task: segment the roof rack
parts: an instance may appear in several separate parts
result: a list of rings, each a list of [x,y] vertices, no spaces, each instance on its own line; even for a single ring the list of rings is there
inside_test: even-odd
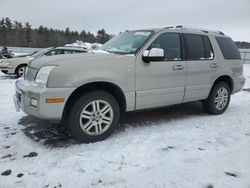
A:
[[[174,26],[166,26],[168,27],[164,27],[164,29],[174,29]]]
[[[181,29],[187,29],[191,30],[200,31],[206,33],[214,33],[218,34],[225,35],[223,32],[214,30],[210,30],[198,28],[189,27],[185,27],[181,25],[179,25],[174,28]]]

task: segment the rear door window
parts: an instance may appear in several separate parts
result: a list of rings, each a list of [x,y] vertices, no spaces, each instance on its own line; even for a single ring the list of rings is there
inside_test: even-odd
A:
[[[203,39],[205,47],[205,58],[208,59],[213,59],[214,58],[214,54],[211,43],[208,37],[207,36],[203,36]]]
[[[189,60],[202,60],[213,59],[214,56],[212,47],[209,39],[207,36],[195,34],[184,34],[185,41],[186,47],[186,59]]]
[[[216,37],[216,39],[218,43],[224,57],[224,59],[241,59],[241,56],[239,51],[237,47],[231,38],[220,37]]]

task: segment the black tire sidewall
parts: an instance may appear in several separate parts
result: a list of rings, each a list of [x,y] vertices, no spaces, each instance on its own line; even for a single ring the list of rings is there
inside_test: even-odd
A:
[[[221,114],[225,112],[230,102],[231,95],[231,91],[228,84],[224,82],[220,82],[216,83],[212,89],[212,90],[207,100],[205,100],[203,104],[206,111],[207,112],[210,114],[217,115]],[[225,88],[227,90],[228,94],[228,100],[226,105],[222,110],[218,110],[215,106],[215,105],[214,101],[217,93],[219,89],[222,89],[220,88]]]
[[[93,91],[83,95],[75,101],[75,102],[70,111],[67,122],[67,127],[74,137],[80,142],[82,142],[87,143],[100,141],[105,139],[106,138],[111,135],[117,125],[118,125],[120,117],[120,109],[118,103],[114,97],[108,93],[103,91]],[[95,100],[103,100],[109,103],[113,110],[113,120],[110,126],[107,131],[106,131],[102,134],[95,136],[91,136],[87,134],[82,130],[80,126],[79,119],[80,114],[85,106],[89,103]]]
[[[16,71],[16,74],[18,78],[21,77],[23,76],[20,76],[19,72],[21,68],[26,68],[27,66],[26,65],[22,65],[18,67]]]

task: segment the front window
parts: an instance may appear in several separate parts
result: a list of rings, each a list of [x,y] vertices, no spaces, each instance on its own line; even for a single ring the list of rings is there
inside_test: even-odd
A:
[[[41,56],[47,52],[48,50],[49,49],[44,49],[42,50],[41,50],[31,55],[32,57],[37,58]]]
[[[63,54],[63,50],[57,49],[56,50],[52,50],[48,52],[45,54],[43,55],[48,56],[59,55]]]
[[[154,33],[153,31],[145,30],[140,30],[136,31],[128,31],[120,34],[109,41],[102,46],[101,49],[108,52],[112,53],[121,54],[136,54],[140,49]]]
[[[177,60],[181,60],[181,48],[180,35],[177,33],[166,33],[162,34],[152,43],[148,49],[149,50],[151,50],[153,48],[159,48],[164,50],[164,58],[167,62],[167,60],[171,61]]]

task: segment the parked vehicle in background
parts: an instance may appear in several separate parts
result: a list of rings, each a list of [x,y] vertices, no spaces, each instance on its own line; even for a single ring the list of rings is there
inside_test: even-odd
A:
[[[14,56],[14,55],[7,47],[3,47],[3,49],[1,51],[1,56],[5,58],[13,58]]]
[[[82,48],[74,47],[58,47],[56,48],[47,48],[39,51],[29,56],[12,58],[13,59],[4,59],[0,61],[0,69],[3,73],[8,74],[16,74],[18,78],[19,77],[23,76],[26,67],[29,63],[35,59],[39,58],[43,56],[49,56],[67,54],[82,53],[86,52],[86,50]]]
[[[16,81],[16,92],[14,99],[17,110],[21,109],[26,113],[42,119],[61,121],[80,142],[93,142],[102,140],[109,136],[118,124],[121,116],[127,111],[131,111],[155,108],[194,101],[202,101],[205,111],[215,115],[223,113],[228,107],[231,95],[241,90],[245,82],[242,72],[243,67],[241,57],[238,49],[232,40],[221,32],[184,28],[179,26],[174,28],[150,29],[124,32],[115,37],[102,46],[98,53],[90,53],[73,55],[69,58],[60,57],[40,58],[35,60],[30,63],[24,78]]]
[[[249,64],[250,64],[250,49],[239,49],[241,54],[241,56],[243,60],[244,63]]]
[[[4,59],[5,58],[2,54],[0,50],[0,59]]]

